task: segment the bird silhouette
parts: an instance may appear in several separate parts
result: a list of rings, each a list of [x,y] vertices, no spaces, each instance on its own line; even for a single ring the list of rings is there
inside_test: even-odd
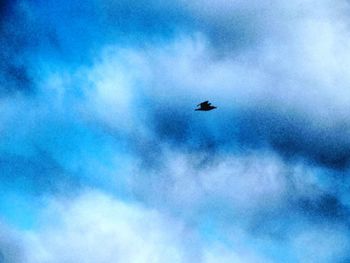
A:
[[[195,109],[195,111],[209,111],[217,108],[217,107],[210,105],[212,104],[208,102],[210,101],[205,101],[201,103],[196,106],[200,108]]]

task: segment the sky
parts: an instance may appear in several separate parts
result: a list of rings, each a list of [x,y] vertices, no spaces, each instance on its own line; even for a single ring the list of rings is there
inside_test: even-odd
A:
[[[189,262],[210,263],[345,263],[350,262],[350,116],[350,3],[346,0],[265,0],[196,0],[190,1],[128,0],[2,0],[0,6],[0,263],[185,263]],[[218,108],[209,112],[194,111],[196,104],[209,99]]]

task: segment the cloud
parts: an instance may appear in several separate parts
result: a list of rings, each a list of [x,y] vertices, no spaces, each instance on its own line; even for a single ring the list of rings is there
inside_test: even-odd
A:
[[[121,201],[110,195],[92,190],[88,190],[72,198],[50,198],[45,209],[41,210],[39,227],[31,230],[14,232],[3,225],[0,246],[3,262],[13,263],[24,262],[96,262],[164,262],[191,262],[196,261],[205,263],[220,262],[236,262],[263,263],[276,262],[285,257],[283,253],[277,257],[273,257],[263,250],[271,251],[272,247],[279,246],[266,239],[255,237],[252,243],[252,237],[240,227],[226,228],[222,230],[231,234],[226,242],[216,238],[211,241],[206,240],[193,226],[158,210],[147,208],[138,203],[130,203]],[[287,251],[300,262],[312,262],[316,259],[320,262],[339,262],[346,258],[349,242],[347,236],[347,229],[337,224],[317,225],[305,225],[294,232],[287,244]],[[280,248],[284,253],[286,248],[282,245]],[[280,243],[286,243],[283,239]]]
[[[128,205],[103,193],[84,195],[74,200],[52,205],[46,213],[57,215],[43,218],[43,227],[31,235],[33,246],[28,246],[32,262],[93,262],[124,259],[115,258],[114,249],[131,261],[139,262],[136,252],[141,251],[141,259],[190,261],[199,256],[204,261],[267,262],[266,255],[280,259],[276,252],[307,261],[310,255],[318,254],[320,262],[335,261],[346,254],[348,227],[347,175],[349,163],[349,85],[348,4],[344,1],[293,1],[286,3],[275,1],[216,1],[176,2],[169,3],[137,1],[73,1],[68,5],[63,1],[32,2],[18,0],[1,6],[0,43],[4,48],[0,53],[1,132],[0,165],[6,194],[38,195],[33,200],[49,194],[56,198],[69,195],[69,186],[87,186],[114,193],[120,198],[138,200],[142,205]],[[209,248],[196,243],[183,245],[187,224],[206,239],[217,239],[219,244]],[[247,240],[243,250],[227,248],[225,242],[238,229],[244,232],[238,237]],[[218,110],[200,115],[192,109],[198,102],[209,99],[218,106]],[[340,242],[338,250],[326,240],[327,235]],[[96,247],[93,254],[86,254],[89,247]],[[326,249],[318,251],[318,239]],[[180,220],[179,225],[164,215]],[[250,242],[257,242],[261,247],[253,247]],[[301,245],[309,242],[313,244],[306,248]],[[77,248],[73,253],[68,253],[71,247]],[[145,209],[142,204],[158,211]],[[88,233],[82,239],[80,232]]]
[[[238,262],[269,262],[251,260],[255,256],[246,254],[239,250],[233,252],[222,246],[214,247],[206,246],[198,239],[196,232],[180,221],[154,210],[145,208],[136,204],[127,204],[107,195],[93,191],[89,191],[72,200],[56,200],[49,206],[44,215],[41,227],[36,231],[27,234],[27,241],[25,249],[27,262],[108,262],[112,261],[121,262],[191,262],[195,260],[199,262],[226,262],[230,259],[234,259]]]
[[[217,242],[208,242],[200,238],[200,234],[188,224],[182,221],[154,209],[147,208],[139,204],[123,202],[109,195],[92,190],[88,190],[71,199],[57,198],[50,198],[45,210],[41,210],[40,219],[41,225],[36,229],[14,232],[4,225],[0,245],[3,262],[9,263],[30,262],[88,262],[165,262],[193,262],[193,260],[204,263],[221,262],[256,262],[273,262],[252,248],[250,244],[244,242],[245,234],[240,231],[235,232],[235,245],[231,247]]]
[[[157,161],[160,165],[153,166],[141,165],[133,177],[131,185],[135,188],[134,193],[148,203],[166,210],[173,210],[185,217],[194,219],[200,216],[203,211],[208,210],[211,217],[228,222],[232,221],[248,228],[256,224],[262,225],[266,224],[266,230],[261,229],[262,233],[271,231],[269,224],[277,221],[286,217],[297,218],[312,222],[341,222],[348,224],[347,218],[349,211],[343,200],[334,189],[334,183],[327,177],[326,182],[320,176],[324,171],[310,167],[304,163],[287,164],[277,155],[270,152],[257,152],[230,154],[224,153],[213,156],[205,151],[199,152],[190,152],[178,151],[173,148],[162,149]],[[281,232],[288,232],[286,229]]]
[[[321,74],[318,61],[305,65],[304,60],[310,58],[311,63],[316,58],[307,47],[317,41],[313,39],[306,43],[292,43],[282,48],[278,42],[253,50],[254,57],[248,53],[235,60],[230,58],[214,59],[211,47],[207,45],[205,35],[197,34],[192,37],[180,38],[167,44],[150,47],[146,49],[127,49],[110,46],[92,68],[84,73],[91,81],[89,88],[83,90],[91,99],[86,101],[87,109],[94,105],[89,114],[98,118],[116,131],[121,131],[127,122],[118,115],[128,116],[129,127],[137,127],[136,131],[147,132],[138,136],[173,143],[186,147],[199,147],[207,145],[235,149],[237,145],[246,148],[258,148],[273,149],[287,159],[305,159],[312,164],[324,166],[337,170],[346,169],[349,161],[347,157],[349,150],[347,138],[348,120],[344,113],[348,110],[347,102],[336,94],[345,94],[347,80],[341,73],[343,67],[332,67],[332,72]],[[213,113],[215,117],[209,119],[192,113],[193,109],[189,106],[208,98],[219,105],[220,112]],[[340,81],[338,86],[331,86],[325,78]],[[280,66],[279,71],[272,70],[277,62]],[[340,61],[339,66],[345,63],[342,58],[332,57]],[[339,34],[331,31],[331,38],[336,38]],[[333,47],[321,46],[324,52]],[[310,72],[302,77],[304,69]],[[270,59],[281,57],[284,61]],[[333,103],[326,99],[333,96]],[[300,53],[300,49],[305,49],[305,53]],[[112,76],[107,72],[116,72]],[[158,75],[160,67],[163,71]],[[313,90],[318,93],[315,97]]]
[[[48,209],[42,225],[37,233],[32,233],[27,249],[29,254],[27,262],[109,262],[113,261],[120,262],[190,262],[181,237],[189,235],[182,225],[165,217],[154,211],[145,209],[137,205],[129,205],[100,193],[89,192],[71,201],[55,202]],[[190,238],[185,243],[191,244]]]

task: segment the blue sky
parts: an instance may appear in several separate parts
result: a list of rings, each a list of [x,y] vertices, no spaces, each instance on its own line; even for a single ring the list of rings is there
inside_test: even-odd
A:
[[[0,245],[0,263],[40,263],[77,262],[88,263],[199,262],[204,263],[349,262],[350,232],[349,195],[350,135],[350,85],[349,4],[346,0],[239,1],[175,0],[170,2],[135,0],[41,1],[17,0],[2,2],[0,8]],[[209,100],[219,108],[210,112],[195,112],[194,107],[203,100]]]

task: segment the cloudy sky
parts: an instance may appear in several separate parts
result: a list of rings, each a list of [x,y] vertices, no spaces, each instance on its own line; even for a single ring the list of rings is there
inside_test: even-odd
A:
[[[0,4],[0,263],[256,263],[350,263],[350,3],[346,0],[216,0],[171,1],[147,0],[4,0]],[[194,112],[195,105],[208,99],[219,108],[209,112]]]

